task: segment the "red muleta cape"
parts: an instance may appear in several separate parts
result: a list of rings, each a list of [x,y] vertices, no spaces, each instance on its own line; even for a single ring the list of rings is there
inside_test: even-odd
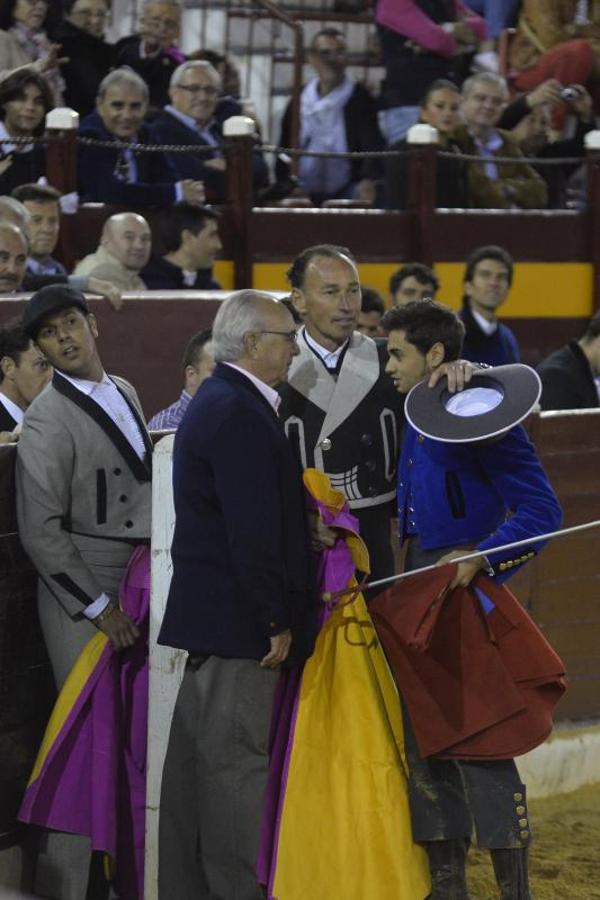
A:
[[[454,563],[401,581],[374,600],[369,609],[399,689],[408,710],[421,755],[474,760],[513,758],[541,745],[552,730],[552,711],[565,690],[565,666],[513,594],[481,573],[468,588],[447,589],[458,567]],[[487,615],[478,592],[486,597]]]

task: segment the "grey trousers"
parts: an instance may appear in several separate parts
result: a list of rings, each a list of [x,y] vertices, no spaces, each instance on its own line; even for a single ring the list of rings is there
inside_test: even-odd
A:
[[[257,882],[255,871],[259,842],[263,798],[267,780],[269,732],[274,693],[279,676],[278,670],[261,669],[257,661],[209,657],[195,670],[188,664],[176,703],[162,779],[159,831],[159,900],[259,900],[263,896]]]

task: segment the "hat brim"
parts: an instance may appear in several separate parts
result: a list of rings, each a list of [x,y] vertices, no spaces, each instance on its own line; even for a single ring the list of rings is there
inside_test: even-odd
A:
[[[538,374],[528,366],[521,364],[513,364],[482,370],[476,370],[464,391],[474,388],[490,388],[499,392],[503,397],[495,408],[477,415],[461,416],[447,411],[446,404],[455,395],[448,392],[446,377],[442,378],[434,388],[429,388],[426,380],[412,388],[406,398],[405,411],[407,420],[418,432],[434,440],[450,443],[462,443],[492,440],[500,437],[527,417],[539,401],[542,387]]]

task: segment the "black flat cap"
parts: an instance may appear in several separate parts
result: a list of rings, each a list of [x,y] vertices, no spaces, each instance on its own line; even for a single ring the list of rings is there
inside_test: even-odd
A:
[[[55,284],[44,286],[33,295],[27,303],[23,314],[22,327],[31,338],[35,338],[43,320],[49,315],[66,308],[77,307],[87,314],[89,310],[83,293],[67,284]]]
[[[513,364],[475,371],[470,382],[462,392],[450,394],[447,389],[446,378],[442,378],[432,390],[425,381],[418,384],[407,395],[405,410],[407,420],[418,432],[432,439],[448,443],[462,443],[494,440],[499,438],[528,415],[538,403],[541,393],[541,380],[534,370],[524,364]]]

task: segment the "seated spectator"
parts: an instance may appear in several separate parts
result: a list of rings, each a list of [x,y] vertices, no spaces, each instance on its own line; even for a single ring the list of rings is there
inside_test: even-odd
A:
[[[152,237],[149,225],[143,217],[135,213],[119,213],[108,218],[104,224],[98,249],[81,260],[76,267],[74,274],[80,276],[92,276],[109,282],[124,291],[143,291],[147,286],[140,276],[141,271],[150,259]]]
[[[153,112],[163,107],[169,100],[169,87],[171,76],[175,70],[186,58],[176,45],[179,36],[181,19],[181,6],[174,0],[145,0],[140,17],[140,33],[121,38],[115,46],[117,66],[128,66],[137,72],[149,87],[149,102]]]
[[[497,123],[508,100],[508,89],[505,81],[501,76],[490,73],[481,73],[471,77],[464,83],[462,112],[464,123],[455,130],[453,138],[464,153],[481,156],[482,163],[469,163],[467,173],[467,191],[470,208],[488,208],[521,209],[545,208],[548,200],[546,184],[539,174],[530,166],[516,161],[524,158],[516,141],[510,134],[497,128]],[[514,163],[494,163],[494,156],[514,158]]]
[[[56,31],[56,39],[61,45],[61,52],[67,60],[62,66],[61,70],[65,85],[64,99],[66,105],[73,108],[83,117],[93,112],[100,82],[115,64],[115,51],[113,46],[105,41],[104,34],[110,9],[109,0],[63,0],[63,19]]]
[[[59,56],[60,46],[50,42],[45,30],[45,24],[49,5],[48,0],[5,0],[0,15],[0,69],[0,78],[26,65],[45,78],[51,93],[52,105],[63,106],[63,96],[64,82],[57,67],[64,61]]]
[[[18,429],[22,422],[25,411],[33,400],[43,389],[52,377],[52,369],[39,349],[25,333],[19,323],[13,323],[0,328],[0,444],[18,441]]]
[[[204,183],[207,201],[220,204],[226,200],[225,160],[222,151],[223,138],[222,123],[226,117],[218,113],[219,106],[226,105],[229,115],[241,115],[242,107],[230,98],[219,99],[221,80],[219,74],[207,61],[188,61],[179,66],[172,75],[169,93],[171,101],[152,123],[152,130],[158,143],[196,145],[200,148],[213,148],[212,153],[172,153],[167,155],[178,177],[198,180]],[[268,182],[267,168],[262,156],[255,154],[253,158],[255,186],[260,187]]]
[[[501,247],[491,245],[477,248],[467,260],[463,283],[464,292],[462,309],[459,315],[465,327],[465,335],[462,353],[464,358],[473,362],[496,366],[520,362],[520,355],[516,337],[508,327],[498,321],[497,311],[507,298],[513,278],[513,261],[509,253]]]
[[[240,100],[241,96],[241,82],[239,70],[233,61],[225,55],[210,49],[202,49],[188,54],[188,59],[191,61],[199,60],[209,62],[217,71],[221,78],[221,97]]]
[[[315,34],[307,58],[317,75],[302,90],[300,109],[300,128],[299,147],[309,151],[346,152],[375,151],[383,148],[384,142],[377,123],[376,101],[362,84],[354,82],[345,72],[348,64],[345,38],[336,28],[326,28]],[[298,163],[298,174],[300,185],[317,205],[331,198],[357,198],[370,206],[375,202],[375,179],[381,175],[381,166],[371,160],[359,160],[331,159],[301,156]],[[291,147],[291,102],[284,113],[281,130],[280,147]],[[289,175],[289,166],[279,158],[276,165],[277,178],[284,181]]]
[[[389,284],[390,299],[392,306],[401,306],[411,302],[426,299],[435,299],[440,286],[439,280],[430,267],[420,263],[409,263],[404,265],[391,276]]]
[[[552,125],[552,108],[550,103],[537,106],[511,131],[524,155],[548,160],[578,157],[583,160],[585,153],[585,135],[595,127],[592,106],[592,99],[584,87],[580,85],[572,85],[573,99],[568,103],[577,117],[574,134],[569,139],[561,139]],[[548,208],[564,208],[566,200],[566,190],[569,179],[578,168],[578,164],[549,165],[533,164],[533,166],[545,180],[548,188]]]
[[[135,153],[129,149],[80,146],[78,159],[80,192],[82,201],[100,202],[133,208],[162,207],[182,199],[189,203],[200,205],[204,202],[204,188],[201,182],[189,180],[177,181],[177,175],[162,152]],[[141,77],[128,68],[120,68],[107,75],[100,84],[96,111],[85,118],[81,124],[80,136],[105,141],[131,142],[153,145],[156,141],[150,130],[143,122],[148,100],[148,89]]]
[[[454,151],[459,152],[458,146],[451,136],[460,123],[460,113],[461,97],[459,89],[449,79],[436,79],[429,87],[421,103],[419,121],[428,124],[437,129],[440,149],[449,152]],[[436,160],[436,206],[454,208],[467,206],[467,193],[465,164],[461,160],[438,156]],[[385,159],[385,207],[393,209],[405,209],[408,205],[409,161],[405,154]],[[406,139],[394,143],[390,148],[405,153],[410,147]]]
[[[31,69],[22,68],[0,81],[0,139],[39,137],[43,134],[45,125],[45,115],[52,106],[52,98],[47,84],[43,77]],[[19,144],[2,143],[0,147],[0,153],[4,158],[5,166],[0,177],[0,194],[9,194],[18,185],[35,181],[46,174],[46,153],[44,145],[35,143]]]
[[[148,423],[148,430],[173,430],[177,429],[192,398],[202,383],[211,375],[215,365],[210,343],[212,335],[211,330],[209,329],[197,333],[191,338],[186,347],[183,360],[184,380],[184,387],[177,401],[165,409],[155,414]]]
[[[578,340],[574,340],[549,355],[536,367],[542,383],[541,409],[566,409],[597,408],[600,404],[597,379],[600,375],[600,312],[597,312],[590,320],[583,336]]]
[[[487,38],[486,23],[459,0],[432,3],[427,0],[377,0],[375,18],[378,28],[385,70],[381,100],[381,127],[389,145],[404,138],[408,130],[418,119],[421,100],[431,82],[439,78],[460,79],[460,71],[463,60],[474,52],[478,44]]]
[[[509,61],[513,83],[519,90],[530,91],[549,78],[557,79],[562,85],[583,84],[593,92],[599,75],[598,58],[600,54],[600,9],[597,3],[586,3],[587,11],[582,17],[577,0],[564,0],[552,3],[541,0],[523,0],[516,35],[510,44]],[[554,120],[555,127],[561,128],[569,108],[564,105]]]
[[[58,240],[60,228],[60,193],[52,187],[39,184],[24,184],[14,190],[12,196],[23,204],[30,215],[28,221],[29,253],[26,274],[37,275],[67,275],[65,267],[51,255],[54,251]]]
[[[166,251],[164,257],[153,256],[141,275],[149,289],[174,290],[180,289],[217,290],[222,286],[212,277],[212,268],[215,258],[222,246],[219,234],[217,213],[208,208],[199,208],[182,202],[164,211],[159,223],[159,237]]]
[[[37,273],[26,269],[24,275],[19,278],[17,287],[10,289],[28,292],[33,292],[48,284],[65,283],[78,290],[94,293],[107,298],[115,309],[120,309],[122,303],[120,290],[110,283],[97,278],[71,275],[59,273]],[[0,223],[6,223],[16,226],[29,249],[30,237],[32,230],[31,214],[24,204],[14,197],[0,196]],[[31,261],[28,256],[27,264]]]
[[[380,328],[380,323],[385,311],[384,301],[378,292],[371,288],[363,286],[361,289],[362,298],[361,303],[361,309],[356,330],[372,338],[383,337],[383,333]]]
[[[18,226],[6,221],[0,220],[0,294],[11,294],[20,290],[25,273],[28,254],[28,246],[26,238]]]

